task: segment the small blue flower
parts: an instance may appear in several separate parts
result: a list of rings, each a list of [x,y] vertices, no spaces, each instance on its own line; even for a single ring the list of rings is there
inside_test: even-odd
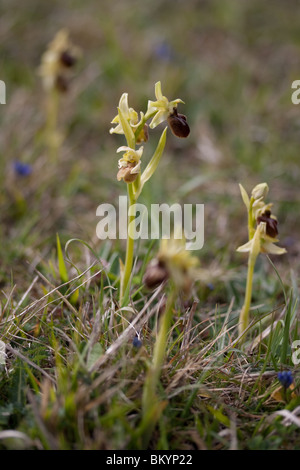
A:
[[[133,346],[138,349],[142,346],[142,343],[137,335],[136,335],[132,342]]]
[[[279,372],[277,375],[278,379],[284,388],[288,389],[293,382],[293,378],[292,373],[291,371],[282,371],[284,372]]]
[[[32,166],[28,164],[19,161],[15,161],[13,166],[15,173],[20,176],[29,176],[32,172]]]
[[[161,43],[157,44],[154,50],[155,56],[159,59],[163,61],[172,61],[174,57],[174,54],[171,46],[166,42],[159,42]]]

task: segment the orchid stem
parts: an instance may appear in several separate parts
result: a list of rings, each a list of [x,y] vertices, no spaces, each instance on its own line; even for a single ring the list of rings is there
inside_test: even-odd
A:
[[[249,254],[248,263],[247,281],[246,288],[244,304],[240,313],[239,324],[239,336],[243,334],[247,328],[249,323],[249,312],[251,304],[252,295],[253,279],[254,269],[257,257],[257,256],[250,252]],[[245,336],[241,337],[241,342],[245,341],[244,340]]]
[[[130,225],[135,219],[135,215],[130,213],[128,216],[127,240],[125,264],[123,274],[121,277],[120,302],[122,304],[130,279],[132,271],[134,254],[134,239],[130,235]],[[134,190],[133,183],[127,183],[128,199],[128,212],[132,206],[136,203],[136,199],[134,194]]]
[[[156,392],[166,351],[168,334],[170,327],[172,316],[174,306],[177,294],[177,289],[173,286],[172,290],[168,299],[165,311],[161,317],[158,335],[155,343],[152,363],[148,371],[144,386],[142,402],[142,412],[143,416],[141,426],[143,433],[143,446],[147,446],[159,416],[157,416],[158,398]]]
[[[254,202],[252,197],[251,197],[249,210],[248,211],[248,231],[249,239],[250,241],[253,237],[255,232],[255,218],[253,221],[253,202]]]
[[[50,157],[51,161],[55,163],[57,162],[58,153],[57,134],[58,107],[59,103],[59,98],[57,90],[53,89],[48,93],[46,107],[47,105],[47,111],[46,134],[47,144],[49,149]]]

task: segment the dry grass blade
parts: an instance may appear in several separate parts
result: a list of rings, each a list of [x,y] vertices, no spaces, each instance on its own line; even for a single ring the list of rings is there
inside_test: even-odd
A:
[[[293,411],[286,410],[286,409],[275,412],[272,416],[274,417],[281,416],[284,418],[282,422],[284,426],[290,426],[288,425],[294,424],[300,428],[300,419],[296,416],[300,414],[300,407],[296,407]]]
[[[33,362],[18,351],[13,348],[8,344],[6,344],[6,349],[15,356],[17,357],[29,365],[37,370],[43,375],[53,382],[54,384],[56,383],[55,379],[48,374],[45,370],[41,368]]]
[[[139,324],[144,322],[148,321],[151,316],[155,313],[155,308],[149,311],[144,320],[143,317],[145,313],[151,304],[158,296],[161,292],[164,286],[160,286],[150,298],[142,309],[139,313],[129,325],[121,334],[118,338],[107,350],[104,355],[97,360],[93,366],[91,370],[96,370],[105,363],[108,359],[110,357],[117,352],[117,351],[128,339],[133,334],[134,328],[138,328]],[[143,322],[141,320],[143,319]]]

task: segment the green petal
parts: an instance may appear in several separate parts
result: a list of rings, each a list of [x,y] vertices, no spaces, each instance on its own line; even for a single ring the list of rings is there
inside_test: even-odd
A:
[[[119,106],[119,107],[122,111],[124,114],[124,115],[129,113],[128,98],[128,93],[123,93],[120,99]]]
[[[163,95],[162,96],[161,83],[159,80],[155,85],[155,95],[157,99],[158,100],[162,99]]]
[[[143,186],[151,177],[155,171],[158,165],[164,150],[166,141],[166,137],[167,127],[165,127],[164,131],[163,131],[159,141],[156,149],[150,161],[144,171],[141,177],[141,181],[140,190],[141,191]]]
[[[250,204],[250,200],[248,195],[246,191],[242,185],[240,183],[239,185],[241,194],[243,201],[247,208],[247,210],[249,210]]]
[[[152,129],[159,125],[160,123],[164,121],[168,118],[169,112],[167,111],[158,111],[152,120],[150,124],[150,128]]]
[[[249,241],[245,244],[239,247],[238,247],[236,251],[241,252],[250,252],[252,247],[252,243],[253,243],[251,239],[250,241]]]
[[[121,109],[119,108],[118,107],[118,111],[120,122],[120,123],[124,132],[127,142],[128,146],[133,149],[135,148],[135,138],[134,133],[131,127],[123,113]]]
[[[279,255],[287,253],[286,249],[275,245],[275,244],[267,242],[269,243],[263,243],[263,251],[267,253],[272,254]]]

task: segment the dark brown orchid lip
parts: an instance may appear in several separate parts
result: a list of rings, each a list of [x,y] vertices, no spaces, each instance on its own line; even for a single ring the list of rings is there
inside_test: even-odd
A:
[[[276,238],[278,234],[278,224],[277,220],[271,217],[271,212],[270,210],[266,210],[262,215],[257,218],[257,223],[263,222],[266,223],[266,234],[272,238]]]
[[[177,112],[177,108],[173,107],[173,113],[170,114],[167,120],[171,130],[174,135],[180,138],[185,138],[189,136],[190,130],[189,125],[188,125],[186,116]]]
[[[168,279],[169,275],[168,271],[164,263],[156,259],[155,259],[147,266],[143,280],[143,281],[146,287],[150,289],[153,289],[157,287],[162,284],[162,283]]]
[[[61,63],[65,66],[68,67],[73,67],[77,61],[77,58],[68,51],[67,50],[63,52],[62,51],[60,58]]]

